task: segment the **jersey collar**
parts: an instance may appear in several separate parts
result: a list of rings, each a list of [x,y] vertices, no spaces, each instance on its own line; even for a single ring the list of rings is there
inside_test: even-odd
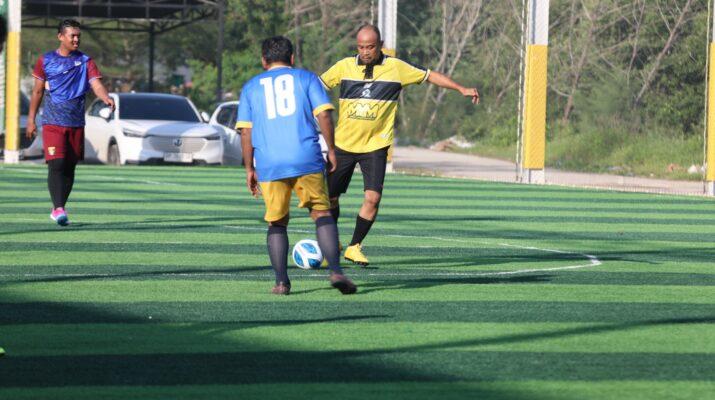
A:
[[[385,54],[381,52],[380,58],[374,63],[372,64],[375,65],[384,65],[385,60],[388,56]],[[363,65],[368,65],[361,61],[359,55],[357,55],[355,56],[356,60],[356,65],[360,66]]]

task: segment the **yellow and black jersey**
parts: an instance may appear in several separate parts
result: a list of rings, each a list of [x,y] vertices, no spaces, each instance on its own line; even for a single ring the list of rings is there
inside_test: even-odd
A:
[[[403,87],[413,84],[424,82],[429,77],[430,70],[406,62],[394,57],[383,55],[381,60],[372,66],[372,77],[369,77],[368,66],[361,64],[358,56],[350,57],[340,60],[320,77],[326,88],[331,89],[340,85],[339,116],[335,136],[336,146],[345,151],[357,153],[369,152],[392,145],[395,120],[399,95]]]

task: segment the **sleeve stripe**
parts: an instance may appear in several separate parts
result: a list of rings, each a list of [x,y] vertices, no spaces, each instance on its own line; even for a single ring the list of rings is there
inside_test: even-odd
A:
[[[45,81],[45,79],[37,76],[38,75],[32,74],[33,77],[39,80],[44,81]]]
[[[317,107],[313,110],[313,115],[316,116],[322,112],[328,110],[334,110],[335,108],[331,103],[327,103]]]
[[[427,69],[425,75],[425,76],[421,82],[419,83],[422,83],[428,80],[429,76],[430,76],[431,70],[429,69]]]
[[[237,121],[236,126],[235,124],[235,129],[250,128],[252,128],[252,123],[248,121]]]

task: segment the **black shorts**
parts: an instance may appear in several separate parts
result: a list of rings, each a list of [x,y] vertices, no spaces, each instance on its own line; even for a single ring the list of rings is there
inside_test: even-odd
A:
[[[387,162],[388,146],[368,153],[353,153],[342,150],[336,147],[337,168],[336,171],[328,175],[329,198],[336,198],[346,192],[350,183],[356,164],[359,164],[363,176],[364,190],[371,190],[382,194]]]

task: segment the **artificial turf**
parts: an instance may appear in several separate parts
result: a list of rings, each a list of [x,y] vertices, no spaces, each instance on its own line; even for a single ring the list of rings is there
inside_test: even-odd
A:
[[[262,201],[248,196],[241,168],[126,167],[80,166],[68,210],[73,224],[65,229],[50,223],[44,166],[0,167],[0,346],[7,353],[0,358],[0,399],[254,398],[389,398],[594,399],[715,398],[715,202],[705,198],[649,195],[397,175],[388,176],[379,218],[364,245],[372,266],[346,269],[359,285],[359,294],[344,297],[328,285],[325,270],[304,271],[292,267],[293,295],[286,297],[271,296],[272,276],[266,252]],[[361,198],[359,176],[344,199],[340,224],[343,243],[349,239]],[[291,242],[315,236],[306,211],[294,208],[289,232]]]

